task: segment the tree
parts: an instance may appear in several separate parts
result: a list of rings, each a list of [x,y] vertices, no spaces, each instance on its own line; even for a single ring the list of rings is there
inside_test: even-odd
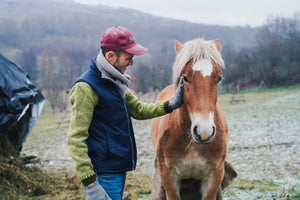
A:
[[[39,77],[39,75],[37,67],[37,58],[35,52],[31,49],[23,51],[20,57],[20,62],[22,69],[28,73],[31,79],[31,80],[36,81]]]
[[[257,59],[257,67],[260,74],[264,79],[268,85],[275,86],[296,84],[300,82],[299,78],[300,50],[300,20],[296,18],[289,19],[291,18],[275,17],[277,18],[270,18],[266,24],[260,28],[258,37],[259,45],[256,55]]]
[[[7,19],[0,21],[0,44],[3,44],[9,46],[14,46],[14,47],[19,45],[20,39],[21,38],[20,31],[17,24],[14,20],[10,19]]]

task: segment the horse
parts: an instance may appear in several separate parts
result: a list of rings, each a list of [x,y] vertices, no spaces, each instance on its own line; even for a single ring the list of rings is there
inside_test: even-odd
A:
[[[151,199],[156,200],[169,199],[167,200],[196,199],[209,200],[222,199],[222,189],[228,185],[228,181],[232,180],[237,174],[231,165],[225,161],[229,136],[229,131],[225,116],[220,106],[217,102],[218,85],[222,79],[222,69],[225,65],[220,53],[221,49],[218,39],[206,41],[202,38],[197,38],[183,44],[175,40],[175,49],[177,53],[173,66],[173,84],[168,86],[161,91],[157,98],[158,101],[162,101],[171,100],[178,83],[182,78],[183,88],[183,105],[169,114],[153,119],[151,130],[151,138],[155,151],[155,159],[151,190]],[[224,168],[228,168],[225,173]]]

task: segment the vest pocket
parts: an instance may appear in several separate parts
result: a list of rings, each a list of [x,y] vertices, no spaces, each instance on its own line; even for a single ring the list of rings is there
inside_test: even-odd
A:
[[[115,132],[108,135],[108,141],[109,157],[117,158],[115,157],[117,157],[123,160],[123,159],[127,160],[131,160],[132,158],[131,154],[132,150],[131,140],[129,135],[125,132],[119,131],[121,132]]]
[[[97,140],[90,138],[87,140],[88,152],[90,158],[98,160],[98,159],[103,160],[105,160],[107,156],[108,152],[108,144],[107,140]]]

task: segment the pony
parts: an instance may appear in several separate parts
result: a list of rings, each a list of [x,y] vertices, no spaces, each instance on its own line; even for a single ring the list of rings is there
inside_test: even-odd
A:
[[[152,179],[151,194],[152,199],[156,200],[169,199],[167,200],[196,199],[209,200],[222,199],[222,191],[237,174],[231,165],[225,161],[227,150],[227,144],[229,137],[229,131],[225,116],[220,106],[217,102],[218,85],[222,79],[222,69],[225,65],[220,53],[221,49],[218,39],[206,41],[202,38],[197,38],[183,44],[175,40],[175,49],[177,53],[173,66],[173,85],[169,85],[161,91],[157,98],[158,101],[171,100],[178,83],[182,78],[183,88],[183,105],[169,114],[153,119],[151,130],[151,138],[156,154],[155,153],[154,171]]]

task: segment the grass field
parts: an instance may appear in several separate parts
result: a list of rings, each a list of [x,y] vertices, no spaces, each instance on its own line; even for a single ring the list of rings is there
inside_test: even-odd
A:
[[[224,199],[231,200],[244,200],[265,199],[269,200],[286,199],[300,199],[300,94],[300,87],[293,87],[295,88],[271,90],[258,93],[256,92],[247,92],[243,93],[246,103],[233,104],[229,104],[232,94],[225,94],[219,95],[218,101],[221,105],[226,115],[230,130],[230,138],[227,159],[236,169],[239,175],[232,185],[224,192]],[[40,159],[41,167],[49,173],[71,177],[75,177],[73,163],[67,151],[67,132],[69,113],[60,113],[56,114],[42,114],[32,132],[24,144],[23,153],[27,155],[35,155]],[[151,120],[141,121],[133,120],[138,149],[138,163],[137,168],[134,172],[130,172],[127,179],[124,199],[150,199],[150,189],[154,151],[151,144],[150,135]],[[83,188],[79,182],[77,182],[79,189],[75,187],[76,190],[65,190],[57,188],[51,193],[36,197],[23,195],[22,199],[85,199]]]

